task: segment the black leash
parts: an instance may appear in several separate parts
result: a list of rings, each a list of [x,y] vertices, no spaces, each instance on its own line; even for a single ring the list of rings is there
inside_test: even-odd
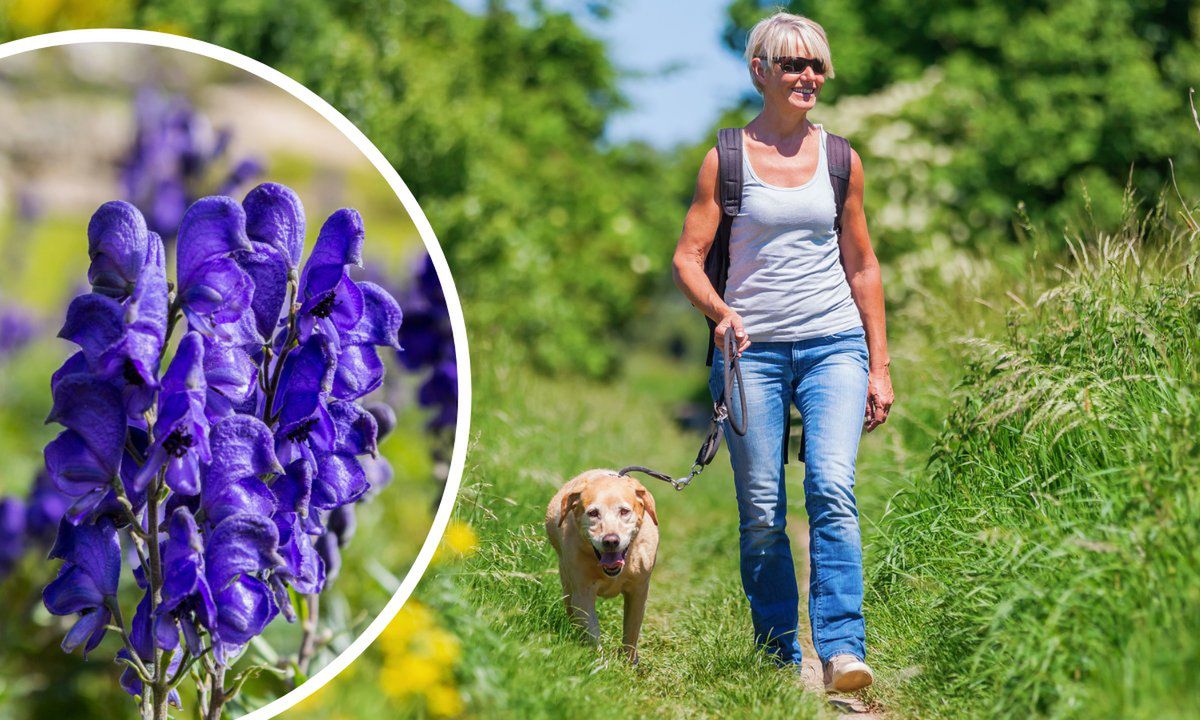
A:
[[[707,435],[687,476],[680,478],[674,478],[664,473],[642,466],[628,466],[619,471],[618,476],[624,476],[631,472],[640,472],[669,483],[678,491],[688,486],[716,456],[721,444],[721,422],[728,419],[732,430],[741,437],[746,434],[747,405],[739,358],[736,353],[736,340],[731,328],[724,335],[723,357],[724,361],[724,386],[722,394],[714,404],[713,414]],[[729,414],[725,399],[734,397],[735,378],[740,404],[741,425]]]

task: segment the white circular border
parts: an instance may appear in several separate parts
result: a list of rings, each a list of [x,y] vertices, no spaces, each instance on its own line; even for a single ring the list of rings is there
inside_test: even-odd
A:
[[[318,690],[356,659],[390,622],[411,594],[428,567],[446,528],[461,482],[469,433],[471,398],[470,367],[465,323],[458,295],[446,260],[432,228],[416,200],[396,171],[369,139],[333,106],[298,82],[267,65],[237,52],[203,41],[159,32],[127,29],[92,29],[57,32],[16,40],[0,45],[0,60],[29,51],[61,46],[88,43],[122,43],[163,47],[200,55],[231,65],[255,75],[286,91],[316,111],[343,133],[377,169],[387,181],[411,217],[434,264],[447,301],[456,349],[459,393],[455,441],[446,486],[429,533],[414,563],[393,596],[378,615],[347,649],[297,688],[264,706],[241,717],[245,720],[266,720],[292,707]]]

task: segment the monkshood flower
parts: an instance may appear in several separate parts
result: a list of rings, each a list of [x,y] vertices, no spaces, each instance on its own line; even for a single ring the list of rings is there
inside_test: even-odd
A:
[[[404,322],[398,334],[402,348],[398,354],[403,366],[412,371],[428,370],[429,374],[418,390],[418,403],[435,411],[429,422],[429,428],[435,432],[453,428],[457,418],[458,386],[453,335],[447,304],[431,258],[427,254],[420,263],[405,303],[406,310]]]
[[[77,499],[67,513],[76,520],[96,508],[105,498],[119,472],[126,441],[126,420],[120,394],[113,386],[95,375],[76,373],[61,378],[53,386],[53,407],[46,422],[57,422],[67,428],[46,446],[44,453],[46,469],[59,490]]]
[[[24,307],[14,304],[5,303],[0,305],[0,358],[10,357],[24,348],[33,340],[37,333],[37,324],[31,313]]]
[[[49,557],[65,560],[56,579],[43,590],[44,605],[52,613],[58,615],[78,614],[79,618],[62,642],[63,649],[69,653],[82,644],[84,657],[96,647],[103,638],[112,615],[108,604],[116,602],[121,565],[120,546],[115,525],[105,517],[93,524],[76,526],[64,520],[61,524],[58,537]]]
[[[31,548],[47,545],[53,540],[62,517],[74,500],[57,489],[47,473],[41,472],[37,476],[26,498],[10,497],[0,498],[0,580],[2,580]]]
[[[255,286],[252,277],[233,258],[234,252],[252,249],[246,230],[246,213],[239,203],[228,197],[213,196],[200,199],[187,210],[179,227],[177,260],[179,281],[178,298],[190,328],[221,343],[235,346],[256,340],[244,331],[243,317],[250,306]]]
[[[184,495],[197,495],[200,490],[200,467],[212,461],[209,439],[209,421],[205,413],[207,385],[204,369],[204,348],[201,336],[195,332],[189,332],[184,336],[169,367],[163,377],[159,397],[156,427],[157,438],[133,484],[135,490],[144,490],[151,477],[165,465],[165,482],[174,491]]]
[[[63,647],[93,649],[109,626],[120,629],[121,686],[141,701],[144,719],[165,720],[166,703],[179,704],[176,683],[194,675],[200,684],[201,715],[214,718],[240,685],[224,688],[224,673],[279,614],[295,622],[294,596],[306,596],[305,632],[317,618],[317,597],[340,568],[340,549],[353,533],[353,505],[387,483],[391,468],[376,454],[379,434],[396,426],[391,408],[361,402],[384,381],[378,346],[397,348],[402,322],[401,307],[382,286],[353,280],[347,269],[360,264],[364,232],[358,212],[340,209],[325,222],[309,260],[301,266],[305,218],[299,198],[285,186],[264,183],[240,202],[220,196],[198,199],[183,215],[177,237],[177,283],[167,284],[164,245],[133,206],[119,201],[102,205],[88,226],[91,289],[71,302],[61,335],[79,348],[51,377],[53,409],[48,419],[65,428],[45,449],[46,480],[66,498],[53,557],[65,560],[58,579],[44,590],[45,605],[56,615],[80,614]],[[118,532],[122,533],[141,599],[134,613],[123,613],[115,593],[122,562]],[[12,502],[0,505],[14,546],[33,524],[27,511]],[[293,666],[305,669],[314,645],[304,641]]]
[[[128,154],[121,164],[121,181],[126,198],[144,211],[153,230],[168,238],[175,236],[186,209],[204,193],[202,188],[228,149],[232,136],[228,130],[214,130],[206,117],[181,96],[167,96],[148,86],[138,92],[134,104],[136,136]],[[231,194],[245,183],[262,173],[262,163],[253,158],[244,158],[218,183],[207,187],[221,195]]]
[[[429,421],[429,427],[433,430],[453,427],[456,421],[458,396],[457,365],[452,359],[438,364],[418,392],[418,402],[423,406],[434,408],[435,413]]]
[[[25,504],[20,498],[12,497],[0,498],[0,580],[8,575],[16,563],[20,561],[26,549],[27,517],[27,510]]]

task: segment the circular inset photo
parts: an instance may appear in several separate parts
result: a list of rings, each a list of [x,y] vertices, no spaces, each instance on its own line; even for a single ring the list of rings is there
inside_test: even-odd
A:
[[[131,34],[143,42],[98,41],[95,33],[71,33],[68,39],[39,38],[0,48],[0,447],[0,592],[0,717],[126,718],[267,716],[291,704],[347,664],[399,608],[426,566],[446,521],[461,472],[467,408],[465,330],[444,258],[411,194],[370,143],[329,106],[273,71],[210,45],[148,33]]]

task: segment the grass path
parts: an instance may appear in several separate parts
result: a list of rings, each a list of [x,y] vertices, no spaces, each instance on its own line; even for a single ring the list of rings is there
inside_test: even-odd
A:
[[[463,684],[473,709],[488,717],[562,717],[565,707],[602,706],[607,716],[696,718],[700,717],[829,718],[846,716],[818,696],[804,692],[797,673],[777,669],[754,649],[749,614],[738,573],[737,513],[726,452],[683,493],[652,479],[644,480],[658,501],[662,538],[643,631],[640,667],[631,668],[619,657],[620,601],[601,602],[602,648],[599,654],[582,644],[561,607],[555,559],[541,528],[547,501],[564,481],[586,468],[643,464],[670,472],[683,472],[695,452],[700,436],[679,431],[670,419],[674,406],[692,393],[703,372],[695,367],[681,379],[679,367],[646,355],[631,362],[627,378],[610,385],[530,377],[513,369],[493,366],[477,372],[474,436],[458,512],[480,532],[480,551],[453,573],[425,578],[422,592],[464,639]],[[788,465],[793,539],[801,573],[807,570],[801,463]],[[864,441],[860,474],[893,461],[898,444],[878,432]],[[870,514],[882,511],[891,479],[859,483],[865,537],[873,532]],[[874,711],[857,717],[880,718],[881,696],[868,689],[861,698]],[[878,686],[891,682],[886,665],[876,665]]]

